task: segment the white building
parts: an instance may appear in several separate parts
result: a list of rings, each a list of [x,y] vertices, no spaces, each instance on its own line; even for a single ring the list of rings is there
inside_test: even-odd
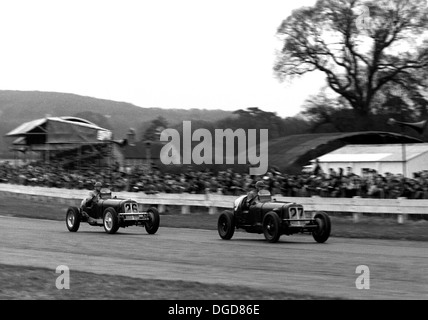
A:
[[[322,156],[318,158],[320,166],[326,174],[331,167],[338,173],[339,168],[343,168],[346,174],[347,167],[352,168],[352,172],[361,176],[363,169],[373,169],[382,174],[388,173],[401,174],[405,171],[405,177],[412,177],[414,172],[419,172],[423,170],[428,170],[428,143],[417,143],[415,144],[384,144],[362,145],[348,145]],[[315,162],[314,158],[311,162]]]

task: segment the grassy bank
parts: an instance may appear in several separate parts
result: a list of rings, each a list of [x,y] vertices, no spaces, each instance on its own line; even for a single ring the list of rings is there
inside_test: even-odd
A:
[[[4,265],[0,264],[0,300],[9,299],[19,300],[23,299],[48,300],[103,300],[107,299],[134,300],[213,300],[286,300],[297,299],[301,300],[323,298],[310,295],[268,291],[239,286],[231,286],[212,284],[204,284],[196,282],[165,280],[143,279],[121,276],[112,276],[76,271],[70,271],[70,288],[60,290],[56,288],[56,280],[59,275],[53,270],[42,268]]]

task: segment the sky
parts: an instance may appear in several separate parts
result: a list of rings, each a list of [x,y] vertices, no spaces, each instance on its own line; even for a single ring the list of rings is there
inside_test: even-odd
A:
[[[281,43],[276,36],[276,30],[292,10],[304,5],[313,5],[315,0],[289,1],[285,0],[107,0],[0,0],[0,90],[18,90],[62,92],[131,103],[141,107],[219,109],[231,111],[253,107],[277,113],[281,117],[293,116],[302,111],[302,104],[309,95],[316,94],[325,83],[322,74],[313,73],[291,82],[281,82],[275,78],[273,71],[275,52],[281,48]]]

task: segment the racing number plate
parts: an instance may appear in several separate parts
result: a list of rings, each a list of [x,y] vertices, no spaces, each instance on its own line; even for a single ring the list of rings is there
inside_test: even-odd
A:
[[[304,209],[301,207],[292,207],[288,210],[290,210],[290,219],[304,219],[305,217],[304,213]],[[303,225],[303,221],[292,221],[291,224],[294,225],[301,226]]]

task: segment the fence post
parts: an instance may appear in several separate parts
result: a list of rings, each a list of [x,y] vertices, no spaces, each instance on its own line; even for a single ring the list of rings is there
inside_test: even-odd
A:
[[[218,213],[217,207],[210,206],[209,208],[209,212],[208,212],[210,215],[217,214],[217,211]]]
[[[407,215],[405,214],[399,214],[397,218],[398,225],[399,224],[404,224],[404,223],[407,219]]]
[[[184,206],[181,206],[181,214],[190,214],[190,206],[186,205],[182,205]]]
[[[217,211],[217,207],[213,206],[214,202],[211,198],[211,194],[208,189],[207,192],[205,194],[205,201],[206,205],[208,208],[208,214],[211,215],[215,214],[219,211]]]
[[[362,215],[362,213],[358,212],[353,212],[353,221],[354,223],[358,223],[361,219]],[[354,196],[353,199],[359,199],[362,197],[358,196]]]
[[[163,204],[159,204],[158,206],[158,210],[160,214],[165,213],[166,209],[165,211],[165,205]]]
[[[353,221],[354,223],[358,223],[361,219],[361,213],[355,212],[353,214]]]
[[[406,222],[407,218],[407,214],[404,214],[400,213],[399,215],[398,213],[397,220],[398,224],[404,224]],[[405,197],[398,197],[398,199],[400,203],[399,209],[400,208],[403,206],[401,204],[402,200],[408,199]]]

